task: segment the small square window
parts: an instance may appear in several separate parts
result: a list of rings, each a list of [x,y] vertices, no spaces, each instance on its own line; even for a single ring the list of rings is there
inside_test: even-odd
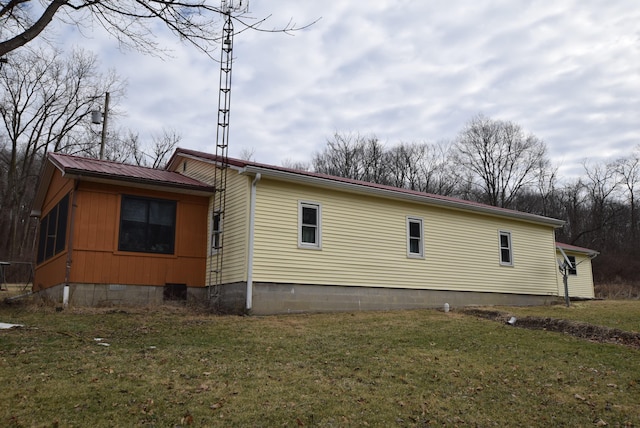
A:
[[[302,248],[306,248],[321,249],[321,208],[320,204],[308,202],[299,202],[299,233],[298,246]]]
[[[407,253],[408,257],[416,258],[420,258],[424,257],[423,232],[423,222],[421,218],[407,217]]]
[[[511,239],[511,232],[500,231],[499,234],[500,256],[500,265],[511,266],[513,265],[513,259]]]

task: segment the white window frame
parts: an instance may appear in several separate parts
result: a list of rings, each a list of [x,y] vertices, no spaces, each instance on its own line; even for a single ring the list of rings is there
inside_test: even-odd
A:
[[[211,234],[210,251],[210,255],[214,255],[218,254],[221,246],[222,241],[222,237],[223,229],[222,221],[223,215],[219,212],[214,212],[211,219]],[[216,218],[218,216],[218,225],[217,229],[215,228]],[[217,240],[217,245],[215,244]]]
[[[419,217],[411,216],[406,216],[407,253],[407,258],[415,258],[424,259],[424,225],[423,218]],[[419,252],[417,253],[411,251],[411,240],[416,238],[411,236],[410,227],[411,223],[418,223],[420,228],[419,247]]]
[[[501,266],[514,266],[513,252],[513,248],[511,232],[503,230],[500,230],[498,234],[499,234],[499,258]],[[509,252],[509,261],[505,262],[503,258],[503,253],[502,255],[504,249],[507,249]],[[508,247],[502,247],[502,239],[503,235],[507,237]]]
[[[322,249],[322,208],[321,203],[309,201],[298,201],[298,247],[305,249],[313,249],[318,250]],[[308,227],[310,225],[303,225],[303,208],[312,208],[316,210],[316,219],[317,221],[315,233],[315,243],[303,242],[303,226]]]

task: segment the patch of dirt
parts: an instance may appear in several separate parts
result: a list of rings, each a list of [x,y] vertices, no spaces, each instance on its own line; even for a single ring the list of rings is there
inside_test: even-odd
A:
[[[598,326],[578,321],[550,318],[526,316],[528,317],[517,317],[513,326],[523,328],[559,332],[583,339],[601,343],[611,343],[625,346],[633,348],[640,349],[640,333],[628,332],[620,329]],[[462,313],[496,321],[506,324],[514,315],[498,311],[487,310],[474,308],[466,308],[461,311]]]

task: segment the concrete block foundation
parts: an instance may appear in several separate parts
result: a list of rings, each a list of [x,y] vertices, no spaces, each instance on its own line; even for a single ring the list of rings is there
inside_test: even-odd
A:
[[[445,302],[453,308],[474,305],[490,306],[494,305],[517,306],[527,306],[551,304],[560,301],[559,296],[543,295],[524,295],[501,293],[487,293],[434,290],[424,290],[389,288],[294,284],[262,283],[253,283],[253,305],[249,314],[260,315],[295,313],[352,311],[417,309],[422,308],[442,308]],[[236,313],[243,313],[246,301],[246,283],[236,283],[221,293],[216,306],[223,312]],[[229,287],[224,284],[221,288]]]
[[[263,315],[295,313],[394,310],[428,308],[442,308],[445,302],[452,308],[474,305],[489,306],[494,305],[517,306],[544,305],[561,301],[560,296],[544,295],[525,295],[501,293],[489,293],[368,287],[269,283],[253,283],[253,305],[250,311],[246,311],[246,282],[238,282],[214,287],[210,290],[205,287],[187,287],[185,303],[207,307],[218,313]],[[70,305],[96,307],[115,306],[153,306],[169,303],[165,298],[165,287],[110,284],[70,284]],[[38,293],[41,298],[62,304],[64,286],[61,284]]]
[[[165,286],[148,286],[113,284],[69,284],[69,304],[76,306],[96,307],[119,306],[128,306],[133,307],[162,305],[169,302],[164,298]],[[63,297],[64,283],[38,292],[40,298],[56,303],[63,303]],[[203,287],[187,287],[186,303],[206,303],[207,289]],[[177,300],[170,300],[171,303]]]

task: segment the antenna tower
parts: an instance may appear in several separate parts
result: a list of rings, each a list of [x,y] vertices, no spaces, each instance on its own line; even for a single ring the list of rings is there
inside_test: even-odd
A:
[[[231,83],[233,59],[233,45],[234,31],[232,19],[232,13],[245,13],[248,9],[248,1],[221,0],[221,13],[225,20],[222,31],[221,42],[220,72],[215,157],[216,161],[215,176],[215,192],[212,205],[212,215],[210,227],[210,257],[208,281],[210,299],[214,300],[219,290],[215,287],[222,284],[223,253],[226,195],[228,160],[229,127],[231,92]]]

